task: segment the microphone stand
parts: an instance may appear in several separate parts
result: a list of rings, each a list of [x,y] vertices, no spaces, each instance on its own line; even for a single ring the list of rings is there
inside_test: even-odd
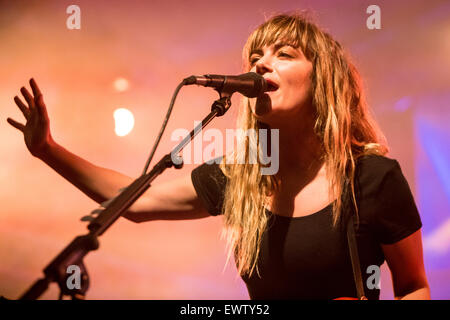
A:
[[[109,203],[94,220],[92,220],[88,226],[89,233],[77,237],[59,254],[47,266],[43,271],[45,277],[36,281],[19,299],[22,300],[34,300],[40,297],[47,289],[51,282],[57,282],[60,290],[60,300],[65,295],[69,296],[74,300],[80,300],[84,299],[89,285],[89,277],[83,259],[90,251],[99,249],[99,243],[98,238],[151,186],[150,183],[167,168],[172,166],[179,170],[183,165],[183,159],[179,154],[186,145],[208,124],[216,117],[221,116],[231,107],[231,94],[218,91],[221,97],[213,103],[211,107],[211,111],[190,133],[173,149],[171,153],[165,155],[153,168],[149,173],[144,173],[113,199]],[[69,288],[68,283],[69,277],[73,277],[68,270],[69,266],[78,266],[80,271],[80,282],[78,288]]]

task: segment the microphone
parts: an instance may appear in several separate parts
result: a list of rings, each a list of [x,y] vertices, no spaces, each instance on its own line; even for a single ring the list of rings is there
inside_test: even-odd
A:
[[[260,75],[253,72],[249,72],[247,73],[235,76],[231,75],[222,75],[208,74],[201,76],[191,76],[183,80],[186,85],[190,85],[195,84],[207,87],[213,87],[220,93],[225,93],[231,96],[234,92],[238,92],[249,98],[257,97],[263,94],[267,89],[267,81]]]

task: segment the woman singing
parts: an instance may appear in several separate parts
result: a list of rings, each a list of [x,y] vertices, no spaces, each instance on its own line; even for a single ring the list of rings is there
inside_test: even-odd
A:
[[[365,295],[369,299],[379,299],[379,285],[369,285],[373,271],[386,261],[391,270],[395,299],[429,299],[429,289],[423,263],[420,217],[408,184],[397,161],[386,156],[388,150],[367,106],[360,77],[339,43],[303,16],[294,14],[275,16],[257,28],[249,37],[243,51],[245,71],[255,72],[264,77],[269,85],[269,91],[254,99],[244,99],[238,117],[238,128],[246,130],[278,129],[279,139],[276,146],[279,156],[278,172],[270,175],[260,174],[265,165],[259,161],[238,163],[237,159],[249,159],[249,150],[261,148],[259,141],[242,136],[234,152],[221,158],[220,164],[203,164],[182,178],[162,184],[156,184],[132,205],[124,217],[135,222],[202,218],[212,215],[223,215],[223,233],[227,240],[229,255],[234,257],[238,272],[246,283],[251,299],[331,299],[357,296],[346,236],[346,222],[354,213],[357,244]],[[26,145],[32,155],[41,159],[92,199],[100,203],[117,195],[118,190],[130,184],[133,179],[117,172],[96,166],[68,151],[52,139],[44,100],[34,79],[30,83],[33,94],[24,88],[20,89],[26,104],[18,97],[13,98],[27,120],[25,125],[8,118],[10,124],[23,132]]]

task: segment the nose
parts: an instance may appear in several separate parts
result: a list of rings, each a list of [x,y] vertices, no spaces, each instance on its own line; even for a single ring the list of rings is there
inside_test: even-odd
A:
[[[272,67],[270,63],[270,59],[269,59],[265,56],[263,57],[262,57],[257,61],[255,65],[256,69],[256,73],[262,75],[266,73],[269,73],[273,71]]]

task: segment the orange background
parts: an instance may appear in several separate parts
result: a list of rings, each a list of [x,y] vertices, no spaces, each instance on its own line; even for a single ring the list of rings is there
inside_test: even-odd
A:
[[[78,220],[98,206],[39,160],[30,155],[24,144],[22,134],[6,123],[7,116],[23,122],[23,116],[12,100],[33,76],[44,94],[54,139],[72,152],[96,164],[136,177],[141,173],[168,106],[173,90],[185,76],[204,73],[241,74],[241,49],[251,31],[273,13],[299,9],[312,9],[319,24],[333,34],[351,53],[367,84],[369,100],[392,148],[391,157],[398,159],[415,194],[414,162],[410,161],[415,149],[409,110],[398,117],[392,117],[392,107],[404,96],[447,90],[449,81],[450,25],[439,13],[445,7],[445,1],[376,1],[382,11],[382,30],[368,30],[366,25],[368,1],[252,1],[0,1],[0,148],[0,198],[2,205],[0,216],[0,295],[16,299],[41,275],[43,268],[76,236],[86,232],[86,224]],[[247,290],[232,264],[222,273],[225,260],[225,243],[219,238],[221,217],[190,221],[157,221],[137,225],[122,218],[100,238],[100,249],[89,254],[85,260],[91,281],[87,299],[248,299]],[[213,90],[195,87],[182,88],[162,142],[154,159],[158,160],[176,144],[169,139],[172,131],[178,128],[191,129],[195,120],[201,120],[217,95]],[[113,111],[121,106],[133,112],[136,121],[134,130],[123,138],[114,134]],[[66,7],[76,3],[81,9],[81,30],[66,29]],[[233,128],[239,100],[237,93],[233,98],[233,108],[223,117],[215,120],[211,126],[221,129]],[[168,169],[154,184],[190,172],[195,165],[187,165],[181,170]],[[389,274],[383,272],[382,298],[393,298]],[[125,77],[130,83],[129,91],[121,92],[114,91],[113,82],[118,77]],[[53,285],[42,298],[55,299],[59,290]]]

